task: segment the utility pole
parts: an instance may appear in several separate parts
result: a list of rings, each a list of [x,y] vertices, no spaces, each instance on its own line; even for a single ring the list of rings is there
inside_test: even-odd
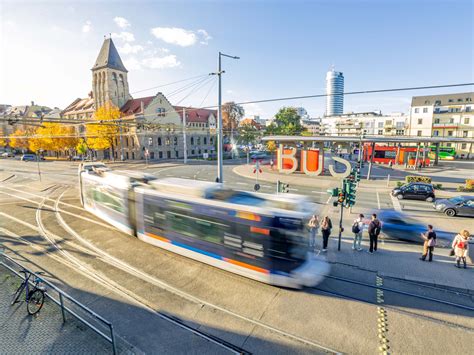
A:
[[[218,174],[217,178],[219,183],[223,183],[223,137],[222,106],[222,82],[221,77],[224,72],[221,68],[221,56],[227,57],[233,59],[241,59],[236,56],[232,56],[219,52],[218,63],[218,73],[217,71],[218,79],[218,127],[217,138],[218,140],[217,145],[218,153],[217,151],[218,165]]]
[[[123,161],[124,161],[123,149],[122,132],[122,119],[120,116],[119,121],[119,131],[120,149],[120,160]]]
[[[186,118],[186,111],[184,107],[183,108],[183,140],[184,158],[184,164],[187,164],[187,146],[186,129],[186,123],[187,125]]]

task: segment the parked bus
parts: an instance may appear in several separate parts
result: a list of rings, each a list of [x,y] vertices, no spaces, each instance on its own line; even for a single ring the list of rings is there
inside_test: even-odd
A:
[[[440,146],[439,149],[439,159],[446,160],[454,160],[456,156],[456,152],[454,148],[452,147],[444,146]],[[435,158],[436,146],[432,145],[434,146],[430,146],[431,151],[430,154],[430,158],[433,159]]]

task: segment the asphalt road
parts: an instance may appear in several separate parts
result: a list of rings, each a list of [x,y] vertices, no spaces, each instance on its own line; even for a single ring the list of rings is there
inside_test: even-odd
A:
[[[395,353],[469,353],[474,345],[473,294],[456,292],[429,285],[414,285],[403,280],[380,278],[377,273],[342,264],[333,265],[330,277],[316,288],[297,291],[273,287],[231,274],[148,245],[117,231],[80,207],[77,191],[77,162],[40,162],[42,184],[38,182],[37,164],[10,160],[0,160],[0,241],[8,253],[38,269],[46,269],[49,279],[90,307],[113,322],[119,335],[139,349],[147,352],[200,353],[223,353],[222,347],[165,319],[161,315],[177,317],[187,326],[228,342],[253,353],[313,353],[336,352],[363,354],[387,351]],[[215,180],[215,166],[194,162],[188,166],[150,165],[145,170],[160,177],[174,176],[211,181]],[[360,188],[353,214],[347,213],[344,222],[350,226],[353,216],[361,211],[395,208],[386,188]],[[294,186],[291,192],[310,196],[318,205],[321,213],[336,216],[325,188]],[[225,182],[229,187],[252,191],[254,181],[234,174],[232,163],[224,166]],[[434,214],[427,203],[414,202],[401,207],[423,221],[432,221]],[[455,231],[473,219],[445,219],[437,214],[436,222]],[[276,186],[262,182],[262,192],[274,193]],[[144,169],[144,164],[123,164],[130,170]],[[391,292],[386,289],[402,290],[425,298]],[[459,305],[467,308],[431,301],[427,297]],[[472,269],[468,269],[465,277],[473,277]]]

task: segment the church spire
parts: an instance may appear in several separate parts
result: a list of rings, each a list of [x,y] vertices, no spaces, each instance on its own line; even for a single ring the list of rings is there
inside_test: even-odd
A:
[[[96,61],[92,69],[93,71],[99,69],[106,68],[115,69],[124,72],[128,72],[123,64],[121,59],[115,46],[111,38],[106,38],[104,41]]]

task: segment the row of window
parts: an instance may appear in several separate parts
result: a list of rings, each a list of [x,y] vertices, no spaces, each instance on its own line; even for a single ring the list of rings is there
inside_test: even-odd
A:
[[[464,121],[463,119],[464,124],[468,125],[470,121],[470,117],[464,117]],[[418,126],[423,124],[423,119],[419,118],[417,121]],[[443,122],[445,123],[454,124],[454,118],[450,118],[448,122]],[[434,121],[435,124],[439,124],[440,122],[440,118],[435,118]]]
[[[469,137],[468,136],[468,131],[463,131],[462,133],[462,137],[465,138]],[[439,136],[439,130],[434,130],[433,132],[433,136]],[[448,132],[447,130],[447,136],[453,136],[453,131],[449,130]]]
[[[452,113],[458,113],[462,112],[462,109],[458,107],[452,107],[448,108],[447,112]],[[434,113],[442,113],[441,108],[438,107],[434,109]],[[471,112],[471,106],[466,106],[465,111],[466,112]],[[414,113],[420,113],[420,109],[419,108],[415,108],[414,111]],[[423,113],[428,113],[428,108],[423,108]]]
[[[195,137],[190,137],[190,144],[192,145],[196,144],[197,145],[201,145],[201,137],[197,137],[195,140]],[[149,137],[147,142],[150,147],[154,145],[154,139],[151,137]],[[162,144],[162,139],[161,137],[157,137],[156,144],[159,146],[163,145]],[[165,142],[165,145],[169,145],[171,144],[170,137],[166,137],[164,138]],[[173,145],[178,145],[178,137],[174,136],[176,137],[173,137]],[[206,137],[202,137],[203,139],[203,145],[207,145],[208,143],[208,138]],[[209,144],[213,144],[213,137],[209,137]]]
[[[176,159],[180,158],[179,153],[179,151],[175,150],[173,155],[171,151],[167,151],[165,152],[159,151],[157,155],[158,159],[162,159],[166,156],[167,159],[177,158]],[[208,149],[203,150],[203,152],[200,148],[199,150],[188,150],[187,152],[188,156],[201,155],[204,153],[209,153]],[[135,152],[124,152],[124,157],[127,161],[128,160],[130,159],[135,160],[136,157]],[[155,152],[152,151],[150,152],[149,153],[149,159],[156,159]],[[114,155],[115,159],[118,159],[118,156],[119,152],[115,150]],[[144,159],[144,157],[136,155],[141,159]],[[103,151],[105,152],[103,153],[107,152],[109,151]]]

